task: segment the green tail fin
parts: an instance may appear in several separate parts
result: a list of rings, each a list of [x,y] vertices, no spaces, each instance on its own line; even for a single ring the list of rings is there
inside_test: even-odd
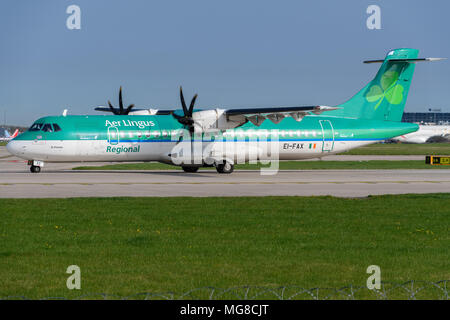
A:
[[[401,121],[409,90],[415,67],[414,61],[417,60],[419,50],[403,48],[390,51],[384,60],[380,61],[366,61],[366,63],[375,62],[382,62],[380,69],[373,80],[348,101],[338,106],[341,110],[336,110],[333,115],[355,118],[391,121]]]

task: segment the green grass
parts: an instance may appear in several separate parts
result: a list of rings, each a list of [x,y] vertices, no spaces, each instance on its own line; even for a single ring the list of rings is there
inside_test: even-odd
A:
[[[7,142],[3,141],[0,141],[0,146],[6,146]]]
[[[411,280],[439,281],[450,278],[449,254],[450,194],[379,196],[360,199],[346,199],[327,197],[248,197],[226,198],[83,198],[61,199],[0,199],[0,296],[20,295],[36,298],[61,296],[71,298],[90,293],[129,295],[141,292],[184,292],[194,288],[209,286],[224,288],[247,285],[264,286],[277,286],[296,285],[307,288],[320,287],[334,288],[349,285],[364,286],[367,279],[366,268],[373,264],[381,266],[382,281],[401,282]],[[74,264],[81,268],[82,290],[67,290],[65,268]],[[434,298],[428,291],[422,291],[418,298]]]
[[[354,149],[341,154],[346,155],[450,155],[450,143],[439,143],[417,144],[391,143],[378,143]]]
[[[279,164],[279,169],[284,170],[324,170],[361,169],[450,169],[450,166],[440,165],[429,165],[425,164],[425,160],[390,161],[386,160],[370,160],[368,161],[281,161]],[[133,163],[117,164],[98,166],[84,166],[73,168],[75,170],[183,170],[179,167],[160,163],[146,162],[148,163]],[[257,170],[261,168],[262,164],[240,164],[235,167],[236,170]],[[201,170],[216,170],[213,168],[201,168]]]

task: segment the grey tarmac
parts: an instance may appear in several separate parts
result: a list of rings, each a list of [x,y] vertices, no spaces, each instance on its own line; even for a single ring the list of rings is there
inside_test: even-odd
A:
[[[329,195],[341,197],[364,197],[370,195],[416,193],[429,193],[450,192],[450,170],[284,170],[272,175],[263,175],[258,171],[237,170],[231,175],[218,174],[215,170],[203,171],[196,173],[185,173],[181,171],[164,170],[158,171],[110,171],[106,170],[76,171],[70,169],[83,164],[77,163],[69,163],[47,164],[39,174],[31,174],[25,161],[14,157],[10,157],[0,152],[0,198],[46,198],[131,196],[193,196],[197,197],[220,196],[310,196]],[[354,156],[334,156],[342,158],[351,157],[353,161],[359,159]],[[89,165],[102,165],[106,163],[89,163]],[[361,156],[361,160],[369,158]]]
[[[273,175],[261,175],[259,171],[236,171],[230,175],[219,174],[214,171],[203,171],[196,173],[186,173],[178,171],[90,171],[54,170],[34,174],[27,172],[0,172],[0,198],[94,197],[127,196],[219,196],[302,196],[329,195],[341,197],[364,197],[370,195],[416,193],[429,193],[450,192],[450,170],[335,170],[281,171]]]

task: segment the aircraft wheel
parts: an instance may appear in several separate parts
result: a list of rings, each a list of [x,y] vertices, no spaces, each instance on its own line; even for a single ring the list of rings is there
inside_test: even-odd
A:
[[[197,166],[182,166],[183,171],[189,173],[194,173],[198,171],[199,169],[199,167]]]
[[[225,160],[224,159],[223,163],[220,163],[216,165],[216,169],[218,173],[229,174],[233,172],[234,170],[234,165],[231,163]]]
[[[30,171],[33,173],[39,173],[41,170],[42,169],[38,166],[32,166],[34,165],[30,166]]]

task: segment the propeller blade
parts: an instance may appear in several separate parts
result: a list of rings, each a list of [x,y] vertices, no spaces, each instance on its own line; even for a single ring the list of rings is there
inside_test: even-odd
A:
[[[119,102],[120,114],[123,114],[123,110],[124,108],[123,109],[122,93],[122,86],[120,86],[119,93]]]
[[[134,104],[132,104],[128,106],[125,112],[126,115],[128,115],[131,110],[134,106]]]
[[[182,88],[180,85],[180,98],[183,110],[185,116],[188,116],[189,115],[188,110],[186,106],[182,90]]]
[[[194,107],[196,99],[198,95],[196,94],[195,94],[191,101],[191,103],[189,109],[189,116],[192,117]]]
[[[112,113],[116,115],[117,115],[117,113],[115,109],[112,105],[108,99],[108,103],[109,107],[110,108]]]

